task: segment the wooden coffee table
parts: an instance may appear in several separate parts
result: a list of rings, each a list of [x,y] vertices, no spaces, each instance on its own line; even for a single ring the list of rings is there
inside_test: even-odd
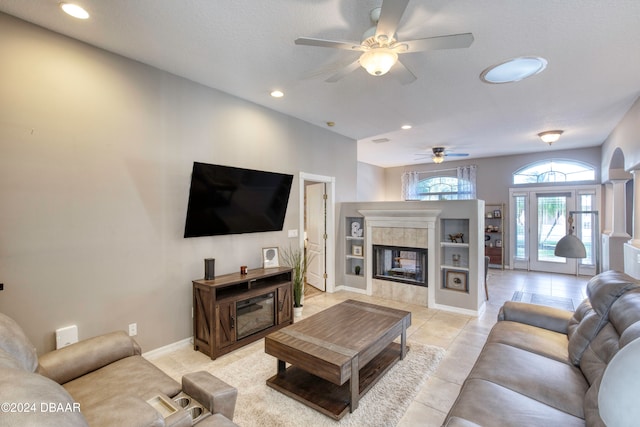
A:
[[[352,413],[358,406],[359,399],[399,360],[404,358],[408,349],[406,345],[406,331],[411,323],[411,312],[404,311],[353,300],[347,300],[330,308],[269,335],[265,339],[265,352],[277,358],[277,374],[267,380],[267,385],[337,420],[343,417],[349,409]],[[401,337],[401,343],[393,342],[397,337]],[[291,365],[286,369],[286,362]]]

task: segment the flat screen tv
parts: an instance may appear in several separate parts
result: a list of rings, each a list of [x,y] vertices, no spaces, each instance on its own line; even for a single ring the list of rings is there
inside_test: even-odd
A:
[[[194,162],[193,166],[184,235],[185,238],[192,237],[274,231],[282,230],[286,213],[293,176],[285,174]]]

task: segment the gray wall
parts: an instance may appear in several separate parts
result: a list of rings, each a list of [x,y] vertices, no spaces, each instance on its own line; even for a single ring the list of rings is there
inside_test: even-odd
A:
[[[616,149],[621,149],[624,156],[624,170],[629,171],[640,168],[640,98],[638,98],[616,128],[602,146],[602,164],[603,182],[609,178],[608,174],[612,158]],[[640,201],[636,201],[636,206],[640,206]]]
[[[477,199],[485,200],[488,205],[494,203],[505,203],[505,209],[503,213],[505,230],[508,223],[507,219],[509,214],[509,188],[513,187],[512,180],[513,172],[533,162],[552,158],[577,160],[588,163],[596,168],[596,179],[600,178],[600,147],[571,150],[545,150],[546,146],[542,143],[540,152],[524,155],[520,155],[450,161],[448,160],[441,164],[428,163],[383,169],[384,180],[369,184],[373,187],[380,186],[384,187],[384,193],[387,201],[395,201],[402,200],[401,187],[401,175],[407,171],[435,171],[455,168],[459,166],[471,164],[477,165]],[[504,245],[504,260],[507,265],[510,255],[508,245]],[[359,182],[358,189],[358,200],[363,200],[364,191]],[[509,236],[505,233],[503,241],[508,242]],[[450,171],[446,173],[455,175],[455,171]],[[371,172],[368,176],[374,176]]]
[[[392,168],[386,168],[385,173],[385,192],[388,200],[401,200],[401,176],[406,171],[435,171],[443,169],[449,169],[464,165],[473,164],[477,165],[477,197],[489,203],[500,202],[508,203],[509,188],[513,187],[512,180],[513,172],[533,162],[554,158],[559,159],[570,159],[585,162],[596,168],[596,180],[600,175],[600,147],[593,147],[584,149],[568,150],[544,150],[548,147],[541,142],[541,149],[536,153],[521,155],[494,157],[449,161],[439,164],[429,163]]]
[[[361,162],[358,162],[357,171],[357,201],[386,201],[384,179],[385,181],[385,169],[377,166]]]
[[[336,202],[356,200],[356,141],[262,107],[0,14],[0,101],[0,280],[6,287],[0,294],[0,311],[18,320],[40,352],[54,348],[54,329],[77,323],[81,339],[138,323],[138,339],[145,352],[192,336],[191,311],[191,280],[203,277],[203,258],[215,257],[217,275],[237,270],[240,265],[261,266],[261,247],[290,245],[297,239],[288,239],[286,230],[298,228],[299,177],[295,177],[283,232],[182,239],[192,163],[197,161],[295,174],[302,172],[336,177]]]

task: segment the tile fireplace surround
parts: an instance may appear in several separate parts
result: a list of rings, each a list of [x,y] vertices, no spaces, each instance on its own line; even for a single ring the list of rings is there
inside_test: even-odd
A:
[[[392,246],[412,248],[428,249],[428,231],[426,228],[396,227],[372,227],[372,245]],[[428,301],[428,288],[426,287],[372,278],[372,296],[397,301],[416,304],[426,306]],[[427,263],[427,269],[435,267],[434,266]]]

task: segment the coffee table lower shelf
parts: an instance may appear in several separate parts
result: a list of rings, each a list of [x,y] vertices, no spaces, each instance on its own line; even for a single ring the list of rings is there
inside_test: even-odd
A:
[[[267,380],[267,385],[284,394],[303,403],[312,408],[336,420],[340,419],[350,410],[350,385],[348,381],[341,385],[337,385],[294,366],[289,366],[284,373],[275,375]],[[373,387],[377,382],[393,365],[400,360],[401,344],[393,342],[359,371],[359,396],[361,397]]]

